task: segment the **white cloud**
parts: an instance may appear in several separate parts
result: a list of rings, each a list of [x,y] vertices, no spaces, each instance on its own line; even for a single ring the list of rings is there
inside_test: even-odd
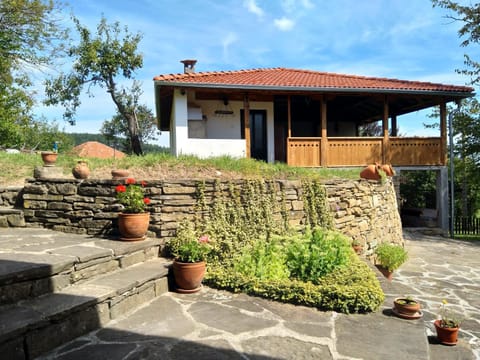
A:
[[[229,49],[230,45],[231,45],[237,41],[237,35],[234,33],[231,32],[226,35],[226,36],[222,41],[223,52],[223,56],[226,61],[228,58],[229,53]]]
[[[275,27],[282,31],[289,31],[294,27],[295,23],[294,21],[285,17],[283,17],[279,19],[275,19],[274,22]]]
[[[260,8],[256,2],[256,0],[245,0],[244,2],[244,6],[246,7],[248,11],[260,17],[261,17],[264,15],[264,11]]]

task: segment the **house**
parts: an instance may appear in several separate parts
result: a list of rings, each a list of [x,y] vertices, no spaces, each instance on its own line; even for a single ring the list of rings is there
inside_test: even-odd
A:
[[[404,169],[435,169],[439,171],[438,179],[444,192],[447,188],[447,102],[457,102],[473,95],[473,88],[469,87],[382,78],[368,77],[283,68],[273,68],[229,71],[195,72],[196,60],[183,60],[184,73],[160,75],[154,78],[156,109],[159,128],[164,131],[170,131],[170,147],[173,155],[192,154],[202,157],[226,155],[259,159],[269,162],[280,161],[291,165],[309,167],[337,167],[362,166],[376,162],[392,164],[398,172]],[[396,134],[401,115],[432,107],[438,107],[440,115],[439,137],[403,137]],[[363,125],[379,121],[382,125],[382,136],[370,137],[359,136],[359,128]],[[436,199],[446,199],[445,193],[438,193]],[[444,223],[448,206],[442,206]]]

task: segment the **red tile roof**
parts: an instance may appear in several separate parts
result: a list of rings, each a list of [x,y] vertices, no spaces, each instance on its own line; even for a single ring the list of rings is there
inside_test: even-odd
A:
[[[77,146],[72,149],[73,153],[81,157],[90,157],[106,159],[111,158],[116,158],[120,159],[126,156],[126,154],[120,151],[101,143],[94,141],[88,141]]]
[[[350,75],[283,68],[266,68],[260,69],[229,71],[203,72],[183,74],[169,74],[156,76],[153,80],[165,85],[170,83],[177,86],[186,85],[204,87],[253,88],[260,89],[264,88],[269,89],[275,88],[279,89],[306,90],[327,90],[332,89],[355,90],[363,89],[368,90],[404,91],[409,92],[431,92],[462,93],[469,97],[474,89],[466,86],[447,85],[427,82],[411,81]]]

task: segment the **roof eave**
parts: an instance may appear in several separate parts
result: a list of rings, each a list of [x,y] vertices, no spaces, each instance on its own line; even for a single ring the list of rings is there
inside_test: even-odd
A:
[[[303,91],[322,93],[332,92],[333,91],[339,93],[361,93],[396,94],[419,95],[424,95],[447,96],[461,98],[467,98],[476,95],[472,92],[460,91],[417,90],[396,89],[388,88],[359,88],[337,87],[309,87],[287,86],[276,86],[254,85],[232,84],[193,83],[179,82],[156,80],[153,82],[157,86],[182,87],[195,88],[231,90],[276,91],[283,91],[294,92]]]

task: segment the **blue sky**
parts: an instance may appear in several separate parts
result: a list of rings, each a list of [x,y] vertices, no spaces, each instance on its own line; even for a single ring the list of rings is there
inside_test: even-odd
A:
[[[469,79],[456,73],[454,69],[463,68],[463,53],[475,54],[472,49],[461,48],[457,32],[460,25],[445,18],[446,10],[431,7],[431,0],[182,0],[139,0],[135,1],[117,0],[74,0],[65,12],[66,21],[71,11],[85,25],[94,30],[103,14],[109,22],[118,21],[133,33],[143,33],[140,50],[144,57],[144,67],[134,75],[143,85],[143,103],[154,110],[153,83],[152,78],[158,74],[183,72],[182,59],[197,59],[196,71],[234,70],[270,67],[284,67],[369,76],[394,78],[462,85],[468,83]],[[77,113],[77,126],[69,126],[61,119],[62,109],[38,107],[37,114],[58,122],[68,132],[98,132],[104,120],[109,120],[115,112],[113,104],[107,94],[100,90],[94,92],[95,97],[83,96],[81,105]],[[420,113],[398,122],[402,134],[433,135],[423,129],[424,116]],[[166,133],[161,136],[160,144],[167,145]]]

